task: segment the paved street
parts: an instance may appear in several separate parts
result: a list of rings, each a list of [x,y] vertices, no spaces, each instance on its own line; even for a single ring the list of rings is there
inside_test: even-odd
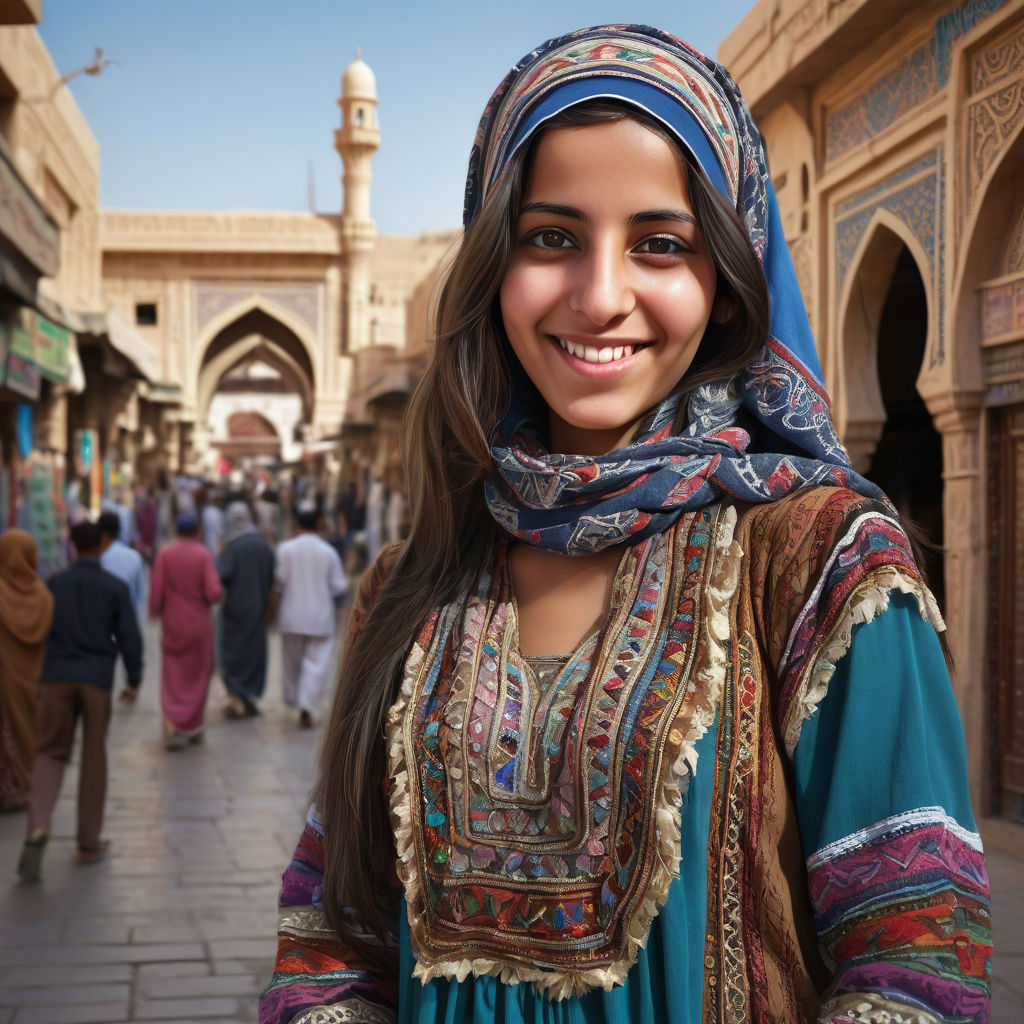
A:
[[[110,734],[110,782],[105,833],[112,842],[111,858],[94,866],[73,865],[75,768],[68,770],[39,887],[0,884],[0,1024],[88,1024],[92,1022],[255,1022],[257,996],[272,968],[278,881],[301,826],[320,730],[301,731],[281,704],[277,638],[272,636],[270,686],[263,717],[233,723],[222,717],[223,691],[216,679],[211,696],[205,744],[175,754],[163,751],[160,740],[155,629],[149,627],[146,680],[138,706],[116,707]],[[997,947],[994,1024],[1020,1024],[1024,1019],[1024,868],[1010,857],[991,850],[989,864],[993,885]],[[0,876],[12,878],[25,824],[21,814],[0,817]]]

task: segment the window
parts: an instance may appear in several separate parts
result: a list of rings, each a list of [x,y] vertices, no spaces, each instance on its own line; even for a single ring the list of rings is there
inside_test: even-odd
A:
[[[140,303],[135,305],[135,321],[137,326],[155,326],[157,323],[157,305],[154,303]]]

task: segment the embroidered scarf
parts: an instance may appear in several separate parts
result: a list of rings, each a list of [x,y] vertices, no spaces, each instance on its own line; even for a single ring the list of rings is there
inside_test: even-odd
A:
[[[525,387],[495,429],[491,442],[495,471],[485,488],[491,513],[506,531],[545,550],[584,555],[621,542],[632,543],[664,530],[682,514],[730,496],[746,502],[774,501],[796,490],[823,484],[848,487],[866,496],[882,497],[880,490],[853,471],[833,426],[813,339],[784,235],[761,138],[735,83],[724,68],[675,37],[645,26],[605,26],[582,30],[545,43],[514,67],[491,99],[479,126],[467,180],[464,221],[471,224],[513,155],[545,121],[566,108],[595,98],[613,98],[635,107],[664,124],[723,199],[738,211],[765,272],[771,298],[770,338],[761,351],[734,379],[709,382],[689,393],[685,430],[673,434],[682,399],[675,393],[654,410],[629,446],[597,457],[551,454],[544,447],[544,412]]]

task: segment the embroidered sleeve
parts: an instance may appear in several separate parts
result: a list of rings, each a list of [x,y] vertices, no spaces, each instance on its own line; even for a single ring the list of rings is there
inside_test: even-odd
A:
[[[320,901],[324,863],[322,827],[312,807],[295,853],[283,877],[278,930],[278,949],[273,976],[260,998],[259,1024],[394,1024],[397,1001],[397,936],[395,942],[395,969],[387,979],[372,974],[351,950],[344,948],[336,932],[328,924]],[[396,560],[401,545],[388,545],[362,576],[349,617],[345,646],[350,644],[366,620]]]
[[[943,628],[933,599],[922,583],[902,530],[885,507],[837,496],[818,513],[791,530],[792,551],[803,553],[774,577],[774,607],[788,609],[787,630],[773,626],[780,637],[778,715],[785,744],[793,760],[798,818],[807,860],[808,881],[821,952],[833,976],[820,1019],[829,1024],[877,1024],[988,1021],[991,942],[989,895],[981,844],[970,807],[963,731],[935,628]]]
[[[259,1024],[334,1024],[341,1021],[362,1024],[394,1024],[397,1001],[397,936],[395,942],[395,969],[391,977],[383,978],[369,970],[352,951],[345,948],[327,921],[321,903],[323,862],[322,835],[312,808],[295,852],[283,878],[278,929],[278,949],[273,976],[260,998]]]

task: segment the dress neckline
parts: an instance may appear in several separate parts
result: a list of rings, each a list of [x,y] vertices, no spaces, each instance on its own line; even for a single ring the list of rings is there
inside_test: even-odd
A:
[[[633,549],[624,545],[613,572],[610,596],[605,609],[599,620],[580,640],[571,651],[556,654],[528,655],[522,651],[519,633],[519,609],[514,587],[511,563],[511,552],[515,544],[506,542],[499,563],[504,574],[503,584],[511,614],[512,647],[520,660],[532,668],[532,662],[561,662],[563,667],[576,661],[586,649],[599,644],[615,614],[620,601],[625,568]]]

